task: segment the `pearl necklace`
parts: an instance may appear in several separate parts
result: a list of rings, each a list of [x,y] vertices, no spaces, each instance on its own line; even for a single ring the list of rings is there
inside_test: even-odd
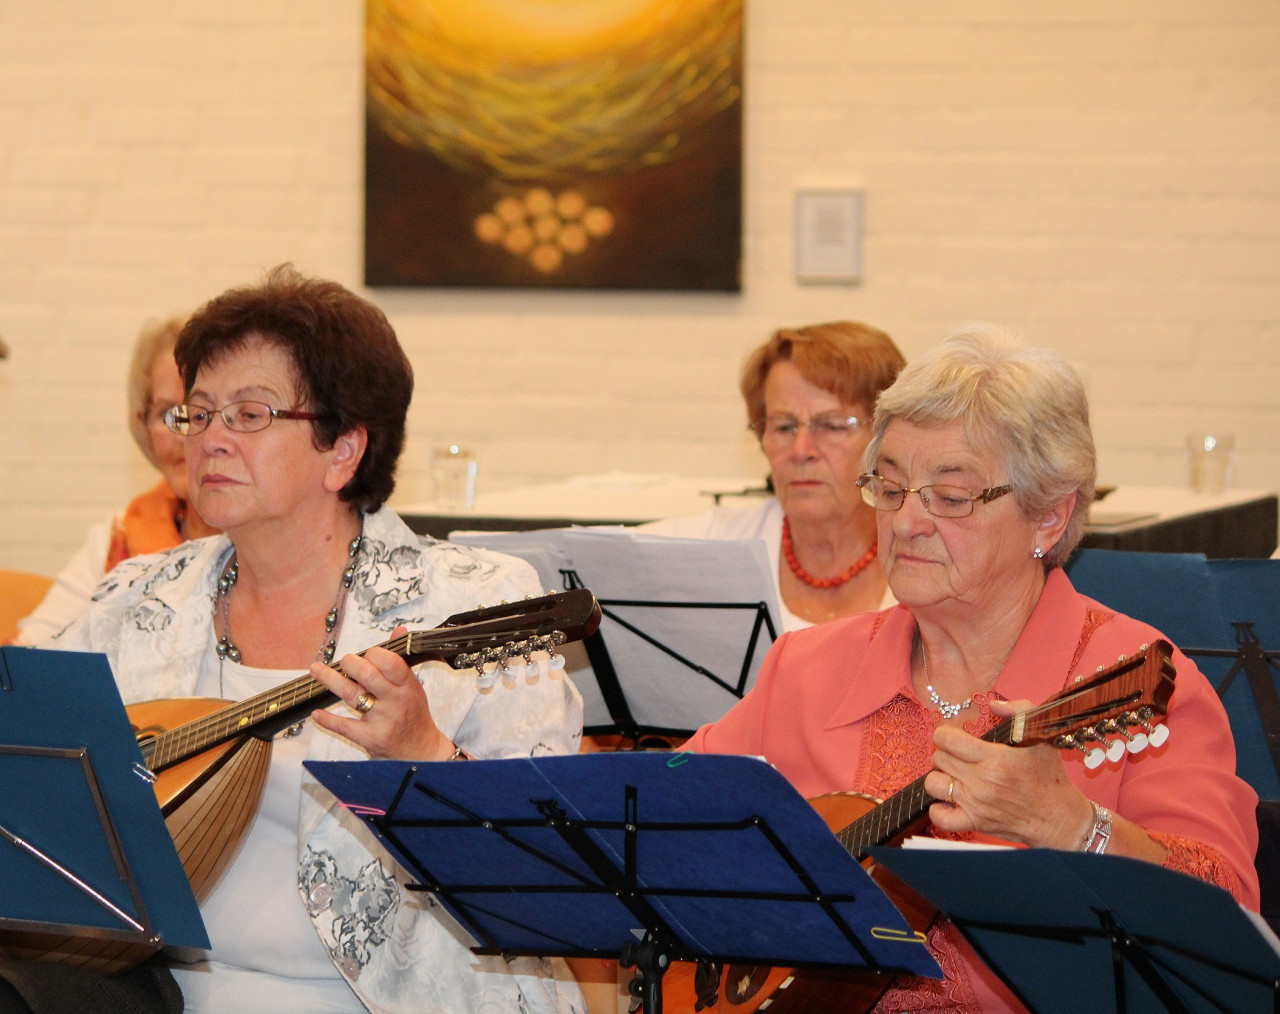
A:
[[[821,589],[829,589],[841,586],[863,571],[876,557],[878,543],[874,542],[865,554],[844,572],[836,577],[819,579],[812,576],[800,565],[795,555],[791,533],[789,519],[784,516],[782,528],[782,540],[781,544],[783,555],[792,573],[802,582],[811,587]]]
[[[358,558],[363,544],[363,515],[361,515],[361,531],[349,544],[347,564],[342,574],[334,604],[325,618],[325,633],[315,659],[327,665],[332,662],[336,650],[336,643],[345,609],[346,594],[353,584]],[[229,604],[230,594],[238,579],[238,563],[235,549],[218,580],[214,612],[216,617],[220,607],[222,619],[222,630],[215,648],[219,662],[219,694],[223,697],[223,662],[229,658],[234,663],[241,663],[241,652],[232,640],[229,619]]]
[[[941,698],[930,683],[927,654],[927,650],[921,639],[920,643],[927,694],[933,706],[940,712],[942,719],[951,719],[957,717],[960,712],[970,707],[973,701],[973,695],[968,696],[961,703],[949,702]],[[998,679],[1004,667],[1003,663],[990,680],[974,693],[982,693],[989,689]]]

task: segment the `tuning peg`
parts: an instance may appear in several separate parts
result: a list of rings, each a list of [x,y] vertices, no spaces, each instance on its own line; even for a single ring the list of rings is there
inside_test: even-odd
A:
[[[514,642],[507,642],[497,650],[503,681],[509,686],[514,685],[519,674],[509,663],[513,657],[521,655],[520,647]],[[519,668],[523,669],[522,663]]]
[[[1134,714],[1135,724],[1139,725],[1146,731],[1148,740],[1150,745],[1157,748],[1167,741],[1170,733],[1166,725],[1153,723],[1154,714],[1150,706],[1143,706]]]
[[[1127,713],[1122,719],[1112,719],[1104,723],[1106,733],[1123,738],[1114,740],[1112,746],[1108,752],[1109,759],[1118,762],[1126,751],[1135,755],[1147,746],[1147,737],[1145,733],[1131,733],[1127,726],[1131,724],[1139,724],[1137,713]]]
[[[1075,749],[1083,753],[1085,766],[1091,770],[1096,769],[1108,758],[1107,749],[1110,745],[1100,732],[1101,724],[1097,728],[1085,727],[1074,733],[1058,737],[1054,744],[1063,749]]]
[[[477,686],[481,689],[488,689],[494,685],[498,678],[498,667],[496,662],[483,662],[476,666],[477,675],[476,680]]]

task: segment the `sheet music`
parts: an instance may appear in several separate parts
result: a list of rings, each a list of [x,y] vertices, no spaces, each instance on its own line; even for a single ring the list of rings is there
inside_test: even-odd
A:
[[[757,615],[756,604],[763,604],[776,631],[780,633],[777,598],[766,548],[762,540],[687,539],[653,535],[622,527],[588,527],[517,532],[454,532],[450,538],[461,544],[480,546],[528,559],[545,582],[561,588],[561,571],[572,571],[596,596],[605,612],[600,631],[635,721],[642,727],[690,729],[719,718],[739,699],[736,695],[688,663],[737,688],[745,661],[749,672],[743,690],[749,689],[772,639],[764,626],[750,659],[744,658]],[[566,652],[570,673],[583,693],[588,727],[609,724],[609,713],[581,645]],[[628,624],[688,661],[681,662],[630,629]],[[695,608],[699,605],[736,605],[743,608]],[[624,605],[638,600],[662,605]]]

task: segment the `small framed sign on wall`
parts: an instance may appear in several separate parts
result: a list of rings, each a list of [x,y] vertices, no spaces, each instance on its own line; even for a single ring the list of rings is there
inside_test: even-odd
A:
[[[852,284],[862,281],[862,235],[863,191],[855,189],[804,189],[797,191],[795,211],[795,270],[797,281],[805,283]]]

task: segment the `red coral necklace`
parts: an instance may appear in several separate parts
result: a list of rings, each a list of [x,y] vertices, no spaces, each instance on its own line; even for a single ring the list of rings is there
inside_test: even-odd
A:
[[[783,517],[781,546],[784,558],[793,574],[803,583],[816,589],[829,589],[838,587],[846,583],[863,571],[876,557],[878,543],[874,542],[865,554],[840,575],[829,578],[814,578],[800,565],[795,555],[791,533],[789,519]]]

